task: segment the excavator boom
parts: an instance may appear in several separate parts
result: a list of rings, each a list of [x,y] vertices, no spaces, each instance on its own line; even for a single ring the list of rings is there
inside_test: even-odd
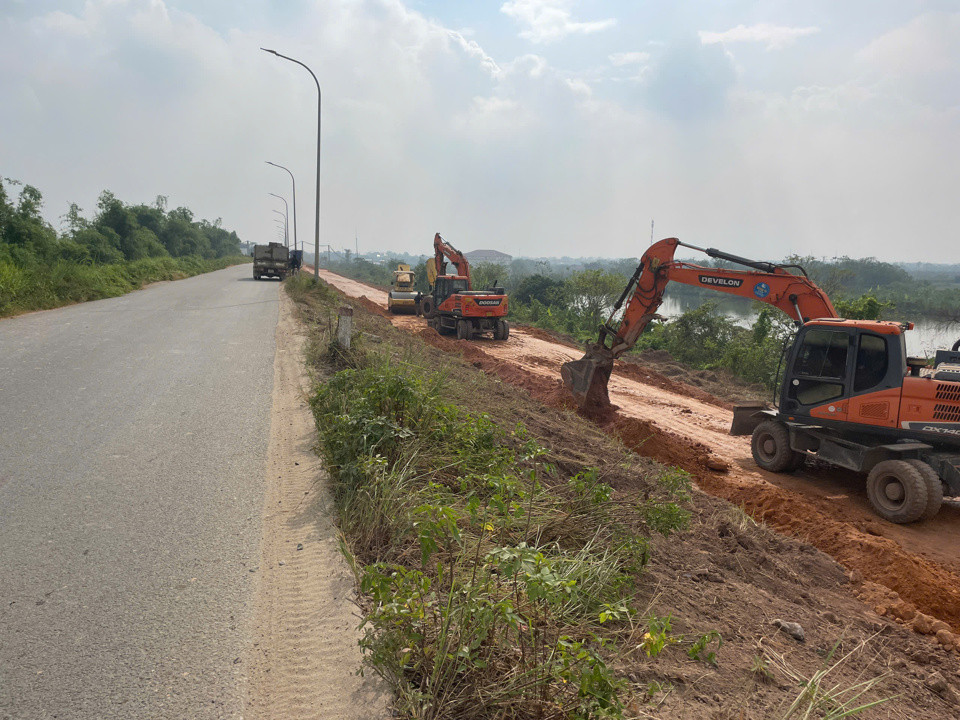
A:
[[[442,238],[440,234],[436,232],[434,240],[435,255],[434,262],[437,275],[446,275],[446,263],[448,259],[455,267],[457,271],[457,275],[467,277],[468,289],[472,289],[472,285],[470,277],[469,264],[465,256],[459,251]]]
[[[635,272],[615,305],[607,322],[601,326],[597,342],[589,346],[582,359],[563,364],[560,377],[583,409],[596,409],[609,405],[608,384],[615,359],[632,347],[651,320],[655,317],[668,282],[675,282],[702,287],[767,303],[779,308],[800,324],[814,318],[837,318],[837,313],[826,294],[808,278],[800,267],[753,261],[710,248],[706,249],[683,243],[676,238],[668,238],[651,245],[644,254]],[[703,267],[673,259],[678,245],[698,250],[712,257],[753,268],[749,270]],[[618,323],[613,323],[625,301],[627,305]],[[801,275],[789,272],[790,267],[800,270]]]

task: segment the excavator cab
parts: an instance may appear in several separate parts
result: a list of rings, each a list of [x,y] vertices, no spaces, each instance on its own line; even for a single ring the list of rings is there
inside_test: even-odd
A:
[[[434,296],[437,307],[452,295],[469,290],[469,284],[466,277],[452,276],[437,276],[434,285]]]
[[[799,330],[788,356],[780,397],[780,411],[785,415],[895,427],[900,391],[908,370],[902,324],[892,322],[822,319],[808,323]]]

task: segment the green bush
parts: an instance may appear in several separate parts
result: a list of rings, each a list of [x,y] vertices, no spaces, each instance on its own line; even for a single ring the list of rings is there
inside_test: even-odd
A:
[[[79,264],[60,260],[48,265],[31,265],[25,268],[0,259],[0,317],[32,310],[53,308],[68,304],[118,296],[137,289],[148,283],[183,278],[224,268],[244,260],[240,257],[206,260],[194,257],[173,258],[159,257],[106,265]]]
[[[319,448],[332,477],[341,527],[362,567],[360,583],[375,605],[365,622],[364,646],[368,662],[397,688],[402,708],[410,717],[540,717],[545,713],[578,718],[622,718],[622,686],[606,663],[604,628],[628,622],[633,585],[649,558],[646,540],[634,530],[645,523],[665,533],[683,527],[687,517],[669,498],[684,500],[688,481],[678,475],[662,489],[663,500],[633,507],[612,500],[612,489],[598,480],[595,471],[587,470],[550,490],[543,481],[557,472],[543,464],[544,451],[520,428],[507,435],[488,416],[466,412],[445,401],[443,377],[385,363],[339,372],[317,389],[311,404],[321,434]],[[625,525],[619,516],[628,511],[634,525]]]

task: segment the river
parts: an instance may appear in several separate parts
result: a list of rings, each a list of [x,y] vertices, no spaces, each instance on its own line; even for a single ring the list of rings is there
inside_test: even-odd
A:
[[[960,323],[944,323],[925,320],[916,320],[914,329],[906,333],[907,352],[909,356],[924,357],[932,357],[937,349],[949,349],[960,337]],[[735,301],[731,303],[719,303],[718,308],[734,322],[743,327],[751,327],[757,316],[756,312],[743,312],[744,305],[740,302]],[[695,301],[686,301],[666,297],[658,313],[665,317],[672,319],[691,309],[698,307],[699,303]]]

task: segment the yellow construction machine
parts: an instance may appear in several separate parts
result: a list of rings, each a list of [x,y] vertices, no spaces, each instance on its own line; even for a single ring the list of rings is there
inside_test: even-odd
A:
[[[388,308],[391,313],[405,312],[416,313],[416,300],[417,292],[415,288],[415,275],[408,264],[400,263],[395,271],[391,289],[388,294]]]

